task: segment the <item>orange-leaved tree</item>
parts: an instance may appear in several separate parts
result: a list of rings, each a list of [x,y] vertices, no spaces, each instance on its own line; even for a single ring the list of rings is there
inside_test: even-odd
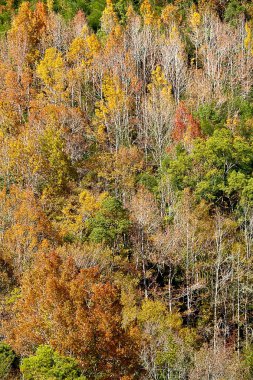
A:
[[[36,199],[31,189],[23,190],[17,186],[12,185],[9,190],[3,189],[0,193],[0,211],[1,215],[0,226],[0,260],[2,260],[10,267],[13,272],[13,277],[19,278],[23,271],[27,269],[31,264],[38,251],[46,249],[55,241],[57,241],[57,236],[53,229],[51,224]]]
[[[186,145],[188,145],[193,140],[199,137],[202,135],[200,127],[198,120],[196,120],[187,108],[185,104],[181,102],[178,107],[175,114],[175,121],[174,128],[172,132],[172,136],[173,140],[177,142],[182,141]]]
[[[79,270],[72,257],[64,258],[55,253],[39,255],[32,269],[25,274],[22,282],[20,298],[13,304],[13,318],[6,326],[7,341],[12,344],[16,351],[23,355],[30,354],[40,344],[49,344],[60,353],[68,356],[72,356],[78,359],[86,375],[93,379],[96,375],[101,379],[118,379],[124,376],[133,376],[137,368],[136,357],[136,330],[126,330],[122,328],[122,306],[120,302],[120,290],[107,279],[103,278],[96,267]]]

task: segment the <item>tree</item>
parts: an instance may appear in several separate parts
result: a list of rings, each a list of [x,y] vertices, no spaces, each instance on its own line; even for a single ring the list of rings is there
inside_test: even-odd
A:
[[[143,0],[140,6],[140,12],[142,16],[144,24],[144,25],[148,26],[152,26],[157,24],[158,22],[158,18],[157,18],[155,13],[149,0]]]
[[[88,239],[92,242],[108,244],[118,254],[124,247],[124,237],[128,232],[130,227],[130,223],[128,217],[127,212],[122,206],[121,202],[116,199],[112,197],[106,197],[102,202],[99,210],[95,213],[94,217],[87,220],[86,225],[88,235]]]
[[[101,276],[96,268],[85,269],[79,270],[71,257],[63,258],[54,253],[48,255],[44,254],[38,255],[32,269],[25,274],[22,280],[21,295],[13,306],[13,319],[5,324],[7,339],[17,351],[23,355],[28,355],[32,353],[34,348],[42,344],[48,344],[60,354],[67,356],[71,353],[79,362],[86,376],[93,377],[98,376],[102,379],[112,378],[116,380],[121,376],[134,374],[137,366],[135,354],[136,344],[134,336],[129,329],[125,330],[121,327],[122,319],[122,307],[120,301],[120,290],[106,279]]]
[[[119,380],[153,379],[188,380],[208,377],[251,380],[253,272],[253,74],[253,5],[247,0],[137,0],[130,4],[123,0],[48,0],[40,1],[0,0],[0,33],[11,18],[9,30],[1,34],[0,45],[0,337],[10,343],[25,362],[24,377],[52,378],[85,376],[90,379]],[[16,360],[8,378],[19,376]],[[52,365],[41,367],[46,358]],[[42,344],[41,353],[35,352]]]
[[[247,24],[246,22],[245,27],[246,35],[244,40],[244,44],[245,48],[249,50],[252,54],[252,32],[251,27],[248,22]]]
[[[108,34],[114,29],[118,22],[118,19],[115,11],[114,10],[113,4],[111,0],[106,0],[106,6],[102,14],[101,21],[101,28],[104,33]]]
[[[135,146],[126,147],[122,145],[117,152],[112,153],[106,152],[95,156],[92,160],[90,166],[92,169],[103,182],[103,186],[108,192],[113,191],[117,197],[122,200],[123,204],[126,205],[135,191],[136,183],[138,178],[138,174],[142,171],[144,166],[143,153]]]
[[[67,59],[71,67],[68,73],[68,82],[69,90],[71,94],[71,103],[73,108],[74,102],[78,102],[80,108],[83,109],[89,110],[91,106],[93,107],[88,100],[91,96],[90,95],[91,87],[89,82],[92,72],[94,62],[98,57],[101,47],[100,41],[95,34],[90,34],[88,30],[87,26],[83,26],[81,33],[71,42],[69,49],[67,53]],[[84,95],[87,99],[84,103]],[[94,101],[94,98],[91,100]]]
[[[184,47],[179,31],[178,27],[175,25],[171,27],[170,32],[167,39],[165,35],[161,38],[160,43],[162,55],[162,63],[165,75],[169,80],[172,85],[173,92],[176,102],[178,103],[182,94],[185,89],[186,85],[187,71],[185,51]]]
[[[64,357],[60,355],[56,352],[49,346],[45,345],[46,346],[39,346],[36,351],[35,355],[23,359],[20,367],[22,375],[25,380],[64,380],[85,380],[85,376],[81,376],[81,371],[76,360],[70,357]]]
[[[176,21],[178,21],[178,7],[174,4],[167,4],[162,10],[161,16],[161,20],[166,26],[170,26],[174,24],[175,24]]]
[[[143,301],[137,317],[143,332],[143,337],[141,351],[140,353],[143,365],[146,370],[147,375],[147,379],[155,379],[172,378],[184,379],[187,371],[191,349],[189,344],[187,345],[187,340],[183,341],[182,336],[180,338],[180,333],[182,321],[180,317],[177,313],[169,313],[164,303],[158,300],[154,301],[148,299]]]
[[[201,136],[200,126],[199,125],[198,121],[194,119],[194,118],[183,103],[180,103],[176,111],[175,116],[175,124],[172,133],[172,137],[174,141],[179,142],[179,141],[183,142],[184,146],[188,147],[191,145],[191,141]]]
[[[202,198],[210,202],[215,202],[219,201],[220,206],[225,207],[235,207],[241,196],[241,190],[246,184],[249,179],[249,175],[252,163],[251,142],[247,142],[244,138],[232,133],[230,130],[224,128],[214,132],[213,136],[206,140],[196,140],[195,146],[190,154],[186,154],[184,149],[178,151],[178,160],[171,162],[171,167],[169,170],[173,183],[180,188],[187,187],[194,189],[195,193],[198,198]]]
[[[105,191],[97,196],[89,191],[83,189],[77,197],[72,197],[62,210],[63,220],[60,226],[61,234],[66,238],[73,240],[83,240],[85,235],[85,222],[90,219],[94,218],[96,214],[99,210],[104,200],[108,195]]]
[[[107,73],[104,77],[102,87],[103,99],[97,102],[94,123],[96,127],[95,136],[99,143],[103,143],[112,153],[114,150],[118,151],[121,145],[128,143],[130,135],[129,130],[129,120],[128,113],[130,105],[130,97],[124,93],[124,88],[118,76],[112,76]]]
[[[129,206],[130,210],[130,217],[133,222],[133,226],[136,232],[133,235],[133,240],[136,247],[136,251],[135,253],[137,264],[137,266],[140,258],[142,271],[144,289],[145,293],[145,298],[148,298],[148,287],[147,268],[147,264],[149,257],[150,253],[149,240],[150,236],[158,230],[161,222],[159,211],[156,201],[152,193],[143,187],[139,187],[138,191],[134,197],[133,197]]]
[[[54,103],[61,102],[67,98],[66,85],[66,79],[64,73],[64,62],[61,53],[57,49],[52,47],[46,50],[44,58],[42,59],[37,67],[37,73],[38,75],[44,83],[46,88],[46,92],[50,100]]]
[[[145,139],[147,140],[146,145],[151,148],[156,164],[161,167],[162,165],[162,160],[164,153],[168,147],[170,141],[172,126],[172,118],[174,107],[171,89],[172,89],[165,76],[161,66],[157,66],[155,70],[151,74],[151,82],[148,86],[148,95],[143,104],[144,112]]]
[[[221,378],[235,380],[239,378],[244,379],[245,372],[240,368],[240,364],[238,358],[233,354],[229,348],[218,347],[220,348],[215,354],[212,349],[204,345],[199,351],[195,357],[194,366],[190,372],[190,380],[199,380],[210,377],[217,378]]]
[[[12,370],[12,367],[17,358],[14,352],[11,348],[11,347],[6,344],[2,342],[0,344],[0,375],[3,380],[9,378],[9,376]]]
[[[40,56],[40,43],[44,36],[45,36],[47,20],[47,12],[45,4],[42,2],[37,3],[34,11],[33,12],[28,1],[26,1],[21,3],[17,13],[12,22],[12,26],[8,34],[8,38],[10,57],[16,65],[19,76],[22,76],[23,71],[27,66],[34,67],[35,64]]]
[[[30,189],[23,190],[16,186],[12,186],[8,191],[5,189],[0,192],[1,206],[0,205],[1,215],[1,233],[0,238],[1,242],[0,257],[12,270],[13,277],[19,279],[24,271],[29,268],[37,253],[39,251],[49,247],[52,244],[53,240],[57,241],[57,235],[45,214],[35,198],[33,193]]]
[[[37,171],[41,174],[42,178],[42,183],[39,185],[49,193],[53,191],[60,192],[66,190],[71,179],[75,177],[75,168],[67,154],[65,150],[65,142],[62,137],[60,131],[53,127],[49,125],[44,131],[39,140],[39,161],[37,165]]]

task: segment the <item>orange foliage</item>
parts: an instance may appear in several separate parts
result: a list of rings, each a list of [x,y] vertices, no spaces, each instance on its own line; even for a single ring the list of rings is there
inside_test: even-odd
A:
[[[8,193],[6,189],[0,191],[0,211],[1,215],[0,228],[0,241],[1,245],[0,254],[1,259],[12,268],[16,277],[19,277],[25,269],[29,267],[37,252],[49,247],[53,239],[57,241],[56,235],[51,227],[50,223],[37,202],[31,190],[22,190],[16,186],[12,186]]]
[[[189,142],[194,139],[201,136],[201,132],[199,123],[193,116],[189,111],[183,102],[181,102],[178,107],[175,114],[175,121],[174,128],[172,132],[172,136],[173,140],[178,142],[184,140],[187,142]]]
[[[85,269],[79,270],[71,257],[64,259],[55,253],[38,255],[34,267],[24,277],[22,282],[21,295],[13,307],[14,316],[12,320],[5,325],[8,340],[18,352],[23,355],[31,353],[37,345],[48,343],[59,352],[66,355],[70,354],[77,358],[85,371],[91,376],[100,373],[102,379],[118,379],[122,376],[128,376],[134,373],[136,344],[129,331],[124,330],[121,326],[122,320],[122,307],[120,301],[120,290],[101,276],[96,268]]]
[[[23,2],[20,7],[18,13],[13,20],[12,26],[8,34],[8,41],[12,60],[18,67],[21,72],[25,64],[34,64],[39,56],[39,46],[46,29],[47,19],[47,13],[45,4],[41,2],[38,2],[34,11],[32,11],[29,2]]]

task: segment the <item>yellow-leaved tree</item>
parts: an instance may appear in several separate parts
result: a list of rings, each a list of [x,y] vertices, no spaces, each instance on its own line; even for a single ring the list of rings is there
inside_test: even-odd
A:
[[[83,235],[85,232],[85,221],[90,218],[95,216],[95,214],[100,208],[103,201],[108,195],[105,191],[97,196],[93,194],[88,190],[82,190],[78,196],[74,196],[69,199],[67,203],[64,207],[62,211],[62,219],[59,224],[60,233],[63,238],[71,240],[82,240]]]
[[[66,57],[69,65],[70,65],[67,76],[68,76],[68,81],[69,91],[71,95],[71,101],[72,107],[76,101],[80,108],[84,109],[84,103],[88,104],[88,100],[90,100],[90,107],[93,107],[93,103],[94,99],[91,97],[91,93],[90,82],[92,79],[92,72],[94,69],[93,65],[95,60],[98,56],[101,49],[101,45],[99,39],[94,33],[90,34],[89,33],[86,26],[85,26],[82,31],[80,36],[76,37],[71,43]],[[87,104],[86,107],[87,110]]]
[[[45,53],[44,57],[40,62],[37,67],[37,75],[42,81],[44,85],[44,89],[48,99],[54,103],[60,102],[66,100],[68,96],[66,89],[66,70],[63,57],[61,53],[56,48],[52,47],[47,49]]]
[[[118,23],[118,18],[116,12],[115,12],[112,0],[106,0],[106,6],[103,12],[101,19],[101,28],[104,33],[109,34],[115,27]]]
[[[151,77],[151,81],[148,85],[148,93],[147,97],[144,101],[143,107],[145,120],[144,118],[146,143],[152,150],[155,161],[161,167],[164,152],[168,146],[170,139],[172,127],[172,121],[175,107],[172,92],[172,86],[166,78],[163,69],[158,65],[155,70],[152,71]]]
[[[246,50],[248,50],[253,56],[253,38],[252,27],[249,22],[246,22],[245,25],[245,31],[246,33],[244,41],[244,46]]]
[[[143,1],[140,6],[140,12],[143,19],[143,22],[145,26],[158,26],[160,21],[158,17],[149,0],[143,0]]]
[[[98,142],[104,144],[104,146],[112,152],[115,150],[117,151],[122,143],[129,141],[129,117],[130,97],[124,91],[120,78],[116,75],[110,75],[109,73],[104,76],[102,87],[103,99],[97,102],[94,121],[95,129],[95,134]]]

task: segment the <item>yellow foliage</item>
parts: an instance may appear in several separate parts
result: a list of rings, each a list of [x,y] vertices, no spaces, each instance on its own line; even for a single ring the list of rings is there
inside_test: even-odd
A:
[[[147,299],[143,301],[141,309],[138,315],[138,319],[140,323],[158,323],[163,322],[167,315],[167,309],[165,304],[159,301],[154,301]]]
[[[126,16],[128,21],[132,20],[136,14],[135,12],[132,4],[130,4],[127,9]]]
[[[131,325],[136,319],[138,312],[137,301],[138,299],[135,290],[140,280],[138,276],[134,277],[130,275],[124,275],[121,273],[117,273],[115,276],[115,284],[121,288],[121,302],[123,306],[122,319],[123,319],[122,323],[124,328]],[[122,257],[121,259],[121,266],[122,264]],[[120,261],[119,264],[120,266]]]
[[[30,5],[28,1],[24,1],[26,2],[22,2],[19,8],[19,11],[17,15],[14,19],[12,24],[11,33],[18,31],[20,32],[22,30],[23,32],[26,28],[27,33],[32,31],[32,12],[30,8]]]
[[[183,60],[184,59],[183,56],[185,49],[185,47],[182,41],[178,26],[175,24],[171,27],[170,31],[169,36],[170,43],[176,45],[178,49],[177,54],[177,56],[178,58]]]
[[[160,65],[158,65],[155,70],[152,71],[152,81],[148,86],[148,90],[151,92],[153,88],[157,88],[166,86],[170,86],[169,87],[171,91],[171,86],[168,85],[168,81],[166,80],[165,75]]]
[[[76,37],[72,42],[70,46],[69,50],[67,54],[67,59],[71,62],[77,62],[81,65],[85,67],[90,65],[92,62],[94,58],[100,50],[101,45],[96,35],[94,33],[90,35],[88,35],[85,39],[82,37]]]
[[[91,216],[95,214],[99,209],[100,208],[103,201],[103,200],[109,195],[105,192],[96,197],[89,191],[88,190],[84,190],[80,193],[79,197],[80,207],[80,212],[81,214],[85,214]]]
[[[0,210],[1,214],[0,227],[0,240],[1,244],[0,251],[0,258],[10,265],[15,271],[17,276],[30,265],[35,253],[39,250],[47,249],[50,245],[50,239],[57,239],[49,221],[43,212],[34,195],[30,189],[23,190],[16,186],[11,186],[8,192],[4,188],[0,193]]]
[[[201,18],[200,14],[196,11],[191,12],[190,23],[193,29],[194,29],[199,27],[201,22]]]
[[[117,24],[111,31],[106,42],[106,47],[105,49],[108,53],[108,55],[111,50],[112,54],[115,54],[115,50],[119,48],[121,45],[122,40],[123,32],[122,26],[119,24]]]
[[[148,84],[148,90],[150,94],[150,101],[153,102],[157,102],[158,104],[159,99],[168,106],[173,102],[172,90],[172,86],[169,83],[165,77],[165,75],[161,67],[161,66],[158,65],[154,71],[153,69],[152,76],[152,80],[150,84]]]
[[[253,53],[253,41],[252,30],[248,22],[246,22],[245,27],[246,37],[245,35],[244,43],[245,49],[250,50],[252,55]]]
[[[54,104],[57,100],[60,101],[68,99],[68,92],[66,84],[66,69],[64,61],[61,53],[55,48],[50,48],[46,50],[44,58],[40,62],[37,67],[37,74],[40,79],[44,82],[45,86],[45,91],[49,99],[53,100]],[[43,94],[38,95],[43,98]]]
[[[62,211],[63,217],[63,221],[60,226],[61,234],[63,236],[69,234],[75,235],[77,236],[81,234],[84,228],[84,224],[86,219],[95,215],[95,214],[100,208],[103,201],[108,195],[105,191],[97,196],[92,194],[89,190],[84,190],[79,194],[78,199],[70,199],[69,203],[64,207]]]
[[[160,301],[155,301],[148,299],[143,301],[141,309],[138,314],[138,320],[144,327],[145,325],[154,327],[160,332],[169,330],[178,331],[182,328],[182,319],[179,313],[170,313],[164,303]]]
[[[65,145],[64,141],[59,130],[49,124],[40,138],[40,146],[41,166],[40,170],[44,175],[47,182],[46,186],[50,190],[56,191],[56,189],[61,190],[64,188],[67,182],[70,178],[72,169],[69,158],[66,154],[64,149]]]
[[[105,141],[105,133],[106,127],[108,123],[113,123],[118,117],[122,111],[124,109],[128,107],[128,97],[125,93],[122,87],[119,77],[115,75],[111,77],[108,73],[103,80],[102,87],[103,99],[97,102],[96,105],[95,115],[96,135],[97,139],[101,142]]]
[[[175,25],[171,28],[170,35],[170,39],[171,41],[175,40],[173,41],[178,41],[179,39],[179,33],[178,29],[176,25]]]
[[[103,81],[102,87],[103,95],[106,101],[106,108],[102,107],[103,111],[106,112],[112,112],[119,108],[123,105],[125,95],[120,82],[119,78],[116,76],[112,77],[108,75],[106,75]]]
[[[97,172],[98,176],[107,180],[114,184],[117,183],[118,188],[126,195],[130,193],[134,190],[135,186],[136,176],[143,168],[144,163],[142,154],[137,147],[133,146],[128,148],[128,147],[121,146],[116,152],[112,153],[107,153],[107,152],[96,157],[94,164],[93,164]]]
[[[103,12],[101,19],[101,28],[105,33],[109,34],[116,25],[118,22],[118,18],[114,9],[113,5],[112,0],[106,0],[106,6]]]
[[[21,68],[24,64],[24,63],[33,64],[36,62],[39,56],[39,44],[44,33],[46,28],[47,20],[47,14],[45,4],[38,2],[33,12],[30,6],[30,2],[26,1],[21,3],[17,15],[13,19],[12,25],[10,30],[8,34],[8,43],[10,47],[10,53],[15,63]]]
[[[31,131],[27,128],[24,128],[22,132],[17,136],[10,136],[1,134],[0,139],[0,168],[2,175],[4,175],[8,182],[8,177],[11,176],[17,182],[25,184],[29,184],[37,175],[39,164],[39,154],[37,145],[34,140],[34,136],[31,135]]]
[[[143,0],[140,7],[140,12],[143,18],[144,25],[151,26],[159,25],[159,20],[156,14],[153,9],[151,3],[148,1],[150,0]]]
[[[238,115],[234,115],[233,117],[228,117],[226,121],[226,124],[227,128],[231,129],[234,133],[235,132],[240,123],[240,120]]]
[[[72,42],[70,46],[69,50],[67,54],[67,57],[69,61],[72,61],[79,60],[81,57],[82,59],[84,54],[85,56],[85,40],[81,37],[76,37]]]
[[[54,1],[55,0],[47,0],[47,7],[50,12],[52,12],[53,11]]]
[[[58,96],[59,97],[64,97],[65,93],[65,67],[62,55],[56,48],[50,48],[46,50],[44,58],[40,62],[37,67],[37,73],[40,78],[45,84],[47,88],[54,97]]]
[[[175,22],[177,10],[177,8],[175,5],[171,4],[165,6],[162,11],[161,16],[161,20],[165,25],[169,25]]]

